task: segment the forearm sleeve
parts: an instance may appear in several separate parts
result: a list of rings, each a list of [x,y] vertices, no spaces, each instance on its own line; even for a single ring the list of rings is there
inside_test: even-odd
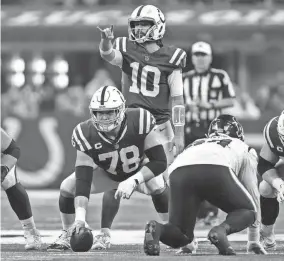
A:
[[[76,182],[76,186],[75,197],[80,196],[84,196],[88,198],[90,197],[90,194],[93,176],[93,168],[88,166],[78,166],[75,168]]]
[[[153,147],[145,151],[146,156],[148,157],[149,161],[145,166],[149,168],[153,173],[156,176],[162,173],[166,170],[167,166],[167,160],[166,155],[164,149],[162,145],[158,145],[158,146]]]

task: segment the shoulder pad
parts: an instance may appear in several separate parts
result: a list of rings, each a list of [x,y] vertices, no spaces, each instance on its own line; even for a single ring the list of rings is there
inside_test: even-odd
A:
[[[92,149],[92,146],[91,146],[89,141],[90,137],[89,129],[88,125],[88,121],[86,121],[79,124],[74,128],[71,140],[72,146],[76,148],[76,149],[84,152],[85,151]]]
[[[185,51],[180,48],[170,47],[169,48],[170,58],[169,63],[173,65],[178,67],[179,68],[184,68],[186,65],[186,58],[187,56]]]
[[[120,51],[121,52],[126,52],[127,48],[126,48],[128,40],[126,37],[119,37],[117,38],[116,38],[114,43],[113,48]]]
[[[156,123],[156,121],[153,115],[147,110],[140,108],[134,108],[129,110],[128,109],[129,120],[133,121],[136,130],[135,131],[136,134],[143,135],[148,134],[154,127]]]
[[[275,136],[277,133],[277,129],[276,131],[277,125],[277,123],[278,117],[275,117],[269,121],[266,125],[263,131],[263,135],[267,143],[272,150],[274,147],[274,141],[276,137]]]

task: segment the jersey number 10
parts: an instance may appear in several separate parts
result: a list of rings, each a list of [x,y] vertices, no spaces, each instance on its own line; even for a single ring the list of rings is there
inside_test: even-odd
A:
[[[159,69],[156,67],[148,65],[142,67],[140,85],[140,89],[139,91],[138,83],[137,78],[138,80],[138,72],[140,68],[140,64],[138,62],[134,62],[129,65],[132,69],[132,85],[131,85],[129,90],[130,92],[139,94],[141,92],[145,96],[152,97],[156,97],[159,93],[159,86],[161,73]],[[151,82],[147,79],[149,78],[148,74],[149,72],[153,73],[153,82]],[[152,86],[147,88],[147,84]]]

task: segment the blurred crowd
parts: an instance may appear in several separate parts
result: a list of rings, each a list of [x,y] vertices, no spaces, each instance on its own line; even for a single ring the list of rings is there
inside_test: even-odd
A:
[[[284,4],[284,0],[2,0],[2,5],[42,5],[53,6],[51,5],[60,6],[64,6],[68,7],[77,6],[86,6],[109,5],[118,5],[116,4],[129,5],[151,4],[158,5],[174,5],[180,3],[180,4],[201,5],[227,5],[225,6],[232,5],[238,5],[242,4],[251,5],[259,4],[268,6],[272,6],[274,4]]]

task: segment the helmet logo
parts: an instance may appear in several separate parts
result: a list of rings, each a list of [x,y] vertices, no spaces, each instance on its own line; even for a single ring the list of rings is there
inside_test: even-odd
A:
[[[144,57],[145,61],[149,61],[149,56],[148,55],[144,55],[146,56]]]

